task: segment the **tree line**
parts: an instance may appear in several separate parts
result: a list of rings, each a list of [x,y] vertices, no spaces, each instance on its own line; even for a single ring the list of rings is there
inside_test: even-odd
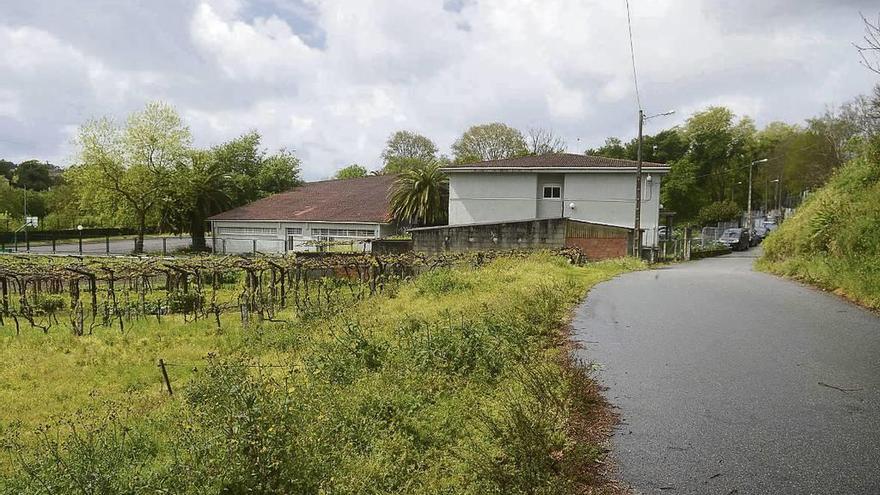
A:
[[[835,171],[857,153],[861,143],[880,132],[880,85],[871,97],[862,95],[840,105],[827,108],[823,114],[806,120],[802,125],[775,121],[759,129],[749,116],[736,116],[730,109],[718,106],[706,108],[691,115],[683,125],[643,137],[642,156],[645,161],[665,163],[672,168],[662,183],[661,198],[664,207],[677,213],[677,221],[687,223],[713,223],[737,218],[747,206],[749,164],[767,158],[767,161],[753,166],[753,207],[771,209],[794,204],[803,194],[824,184]],[[587,149],[586,154],[636,160],[638,140],[634,138],[626,142],[610,136],[601,147]]]
[[[190,131],[173,107],[156,101],[120,122],[105,117],[82,124],[76,139],[78,153],[74,164],[65,170],[33,159],[22,164],[0,161],[0,213],[6,213],[6,227],[17,228],[16,222],[23,216],[24,192],[28,192],[29,214],[41,217],[46,228],[72,228],[76,226],[133,227],[139,231],[136,247],[142,250],[144,233],[150,226],[164,231],[191,232],[195,249],[205,249],[204,229],[208,216],[302,184],[300,161],[291,150],[267,151],[256,130],[209,148],[194,148]],[[880,86],[872,97],[859,96],[801,124],[773,122],[759,130],[752,119],[722,107],[710,107],[693,113],[683,125],[643,137],[643,160],[668,164],[672,169],[663,182],[661,194],[664,207],[677,212],[677,222],[708,223],[736,218],[746,206],[749,163],[766,158],[767,162],[753,168],[753,206],[771,209],[821,184],[857,151],[858,143],[880,132]],[[344,179],[391,173],[399,176],[390,195],[393,216],[405,225],[437,225],[447,221],[448,181],[441,167],[451,163],[464,163],[567,151],[565,141],[550,129],[529,129],[526,133],[500,122],[470,126],[451,146],[451,156],[444,155],[430,138],[406,129],[390,135],[381,154],[381,167],[373,171],[356,163],[336,171],[335,178]],[[586,150],[585,154],[636,160],[638,141],[610,137],[599,147]]]

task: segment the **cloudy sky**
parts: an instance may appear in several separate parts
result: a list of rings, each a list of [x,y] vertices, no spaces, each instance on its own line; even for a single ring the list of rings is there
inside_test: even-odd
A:
[[[629,137],[635,133],[635,101],[623,0],[0,0],[0,157],[15,161],[36,158],[68,166],[76,158],[71,138],[85,119],[106,115],[121,117],[156,98],[175,105],[192,129],[196,145],[209,146],[256,128],[269,148],[287,147],[302,157],[306,179],[324,178],[353,161],[377,169],[384,141],[396,129],[409,129],[432,137],[443,151],[471,124],[501,121],[525,130],[531,127],[551,128],[566,138],[571,153],[599,144],[609,135]],[[796,122],[870,89],[879,78],[862,67],[853,45],[864,34],[859,12],[875,17],[880,6],[873,0],[630,0],[642,100],[647,112],[677,109],[676,116],[653,122],[647,133],[679,123],[692,111],[711,104],[724,104],[763,123],[775,120]]]

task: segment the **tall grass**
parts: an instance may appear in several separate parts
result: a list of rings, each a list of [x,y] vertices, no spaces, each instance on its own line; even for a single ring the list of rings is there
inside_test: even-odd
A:
[[[870,308],[880,309],[880,138],[871,143],[865,144],[860,156],[843,166],[824,187],[817,191],[800,207],[795,215],[787,220],[764,242],[764,254],[757,267],[779,274],[793,277],[845,296]]]
[[[583,398],[574,396],[584,378],[567,366],[561,327],[570,309],[593,284],[642,265],[630,259],[576,267],[561,258],[540,254],[524,259],[499,259],[481,268],[442,269],[323,317],[253,329],[224,329],[221,335],[202,322],[133,329],[133,335],[100,334],[79,338],[34,334],[6,338],[0,359],[20,353],[34,357],[42,370],[56,370],[46,379],[27,374],[26,358],[1,381],[19,390],[3,396],[16,408],[3,417],[5,445],[0,493],[269,493],[565,493],[581,483],[582,469],[602,454],[598,446],[577,441],[572,419],[585,413]],[[171,367],[175,398],[163,394],[153,358],[163,356],[182,367]],[[52,404],[36,426],[29,416],[40,408],[27,398],[30,389]]]

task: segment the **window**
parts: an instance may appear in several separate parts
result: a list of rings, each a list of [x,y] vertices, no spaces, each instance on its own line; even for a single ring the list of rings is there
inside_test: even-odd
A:
[[[218,234],[243,235],[274,236],[278,233],[275,228],[251,227],[231,227],[225,226],[218,228]]]
[[[312,236],[320,238],[340,237],[355,238],[368,238],[375,237],[375,233],[373,229],[346,229],[324,228],[312,228]]]
[[[561,198],[561,186],[553,185],[545,185],[543,188],[543,199],[557,199]]]
[[[290,236],[301,236],[302,234],[302,228],[287,228],[287,235]]]

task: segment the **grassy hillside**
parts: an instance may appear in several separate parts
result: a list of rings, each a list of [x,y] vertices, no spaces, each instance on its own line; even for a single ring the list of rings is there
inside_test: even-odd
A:
[[[561,329],[569,311],[593,284],[643,265],[631,260],[604,262],[576,268],[562,258],[540,253],[526,258],[501,258],[481,268],[437,269],[365,300],[300,319],[244,329],[231,323],[220,332],[207,323],[167,319],[162,324],[145,322],[124,331],[105,329],[83,338],[30,329],[17,336],[9,325],[1,329],[0,361],[8,364],[0,373],[1,426],[4,448],[0,460],[0,493],[201,493],[566,493],[590,484],[602,451],[594,432],[607,422],[599,393],[584,369],[570,362]],[[155,358],[167,358],[175,395],[164,394]]]
[[[779,274],[792,277],[838,293],[871,308],[880,309],[880,140],[871,144],[865,146],[860,156],[842,167],[824,187],[814,193],[798,210],[794,216],[788,219],[764,242],[764,254],[757,267]]]

